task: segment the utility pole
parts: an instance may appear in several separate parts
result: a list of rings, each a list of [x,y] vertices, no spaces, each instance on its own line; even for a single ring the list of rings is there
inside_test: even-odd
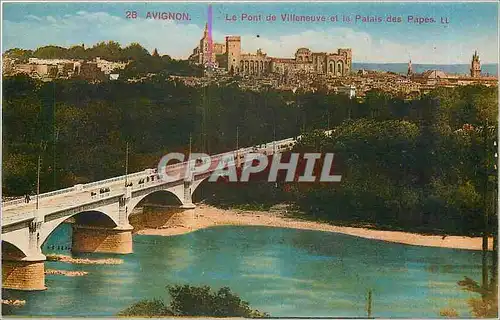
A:
[[[275,112],[273,108],[273,156],[276,151],[275,145],[276,143],[276,121]]]
[[[236,129],[236,150],[240,149],[239,148],[239,126],[237,126]]]
[[[42,141],[40,147],[41,145],[40,152],[38,157],[37,170],[37,185],[36,204],[36,210],[40,209],[39,208],[39,204],[40,184],[40,179],[41,167],[42,157],[41,159],[42,151],[43,153],[46,149],[47,141]]]
[[[330,113],[328,110],[327,115],[327,131],[330,127]]]
[[[190,133],[189,138],[189,155],[191,155],[192,151],[192,133]]]
[[[482,285],[483,289],[487,289],[488,285],[488,227],[488,219],[489,221],[488,212],[488,181],[489,177],[488,162],[487,158],[488,156],[488,120],[486,120],[483,130],[484,142],[483,140],[484,149],[485,173],[484,181],[483,202],[483,228],[484,226],[482,241]]]
[[[39,208],[39,202],[40,184],[40,179],[41,161],[41,156],[40,153],[38,157],[37,172],[37,187],[36,204],[36,210],[40,209]]]
[[[126,153],[125,170],[125,187],[127,187],[128,183],[128,159],[129,149],[129,145],[127,141],[126,146]]]
[[[56,105],[55,102],[55,80],[53,80],[53,190],[56,190],[56,144],[57,136],[55,124]]]
[[[202,151],[206,153],[208,153],[207,133],[207,125],[206,120],[207,114],[206,116],[207,110],[207,87],[203,87],[203,96],[202,123]]]
[[[237,126],[236,129],[236,164],[237,168],[240,168],[240,162],[239,145],[239,126]]]
[[[498,277],[498,225],[494,225],[493,238],[493,250],[491,276],[491,287],[494,292],[496,292],[496,289]],[[498,152],[497,143],[498,142],[494,141],[494,146],[495,158],[494,169],[492,172],[494,175],[494,177],[497,177],[497,170]],[[494,212],[498,212],[497,210],[498,200],[497,195],[498,197],[498,178],[495,182],[497,188],[494,193],[493,200],[493,204]],[[498,215],[496,218],[498,219]]]

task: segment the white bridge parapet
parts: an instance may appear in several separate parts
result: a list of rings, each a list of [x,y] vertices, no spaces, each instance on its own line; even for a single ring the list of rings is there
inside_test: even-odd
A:
[[[166,191],[175,195],[184,208],[193,208],[192,195],[197,187],[216,170],[216,165],[204,173],[191,174],[187,177],[180,176],[174,181],[166,181],[160,178],[156,169],[146,169],[139,172],[53,191],[39,195],[39,210],[35,206],[36,199],[32,197],[30,203],[24,203],[24,199],[15,200],[2,203],[2,239],[19,248],[28,256],[28,240],[28,234],[38,239],[37,235],[40,231],[40,241],[46,238],[57,226],[68,218],[85,210],[98,211],[108,216],[119,226],[128,224],[128,217],[140,201],[149,194],[159,191]],[[229,165],[241,165],[246,163],[245,155],[252,153],[262,153],[269,155],[282,152],[292,147],[301,138],[299,137],[285,139],[222,153],[211,156],[211,161],[214,165],[219,160],[226,157],[232,159]],[[168,169],[181,169],[194,164],[195,160],[191,159],[191,163],[187,161],[167,166]],[[126,187],[124,182],[126,178],[133,186]],[[326,131],[325,135],[330,135],[332,131]]]
[[[93,189],[103,186],[105,186],[113,182],[121,181],[125,181],[125,175],[116,177],[94,182],[83,184],[75,185],[75,186],[57,190],[45,193],[38,195],[38,199],[44,199],[42,198],[52,197],[77,191]],[[127,175],[127,179],[131,179],[144,176],[145,177],[155,170],[153,169],[148,169]],[[8,201],[2,202],[2,207],[7,207],[14,206],[20,204],[24,204],[25,202],[24,198]],[[36,198],[36,196],[31,195],[31,199],[33,202]]]
[[[189,170],[188,175],[180,174],[172,181],[168,181],[160,176],[156,169],[148,169],[138,172],[49,192],[39,195],[37,200],[33,195],[27,204],[22,198],[2,203],[2,243],[10,243],[8,255],[9,269],[5,272],[9,274],[5,287],[23,290],[44,290],[44,256],[41,249],[44,242],[60,224],[72,217],[79,227],[73,229],[72,240],[72,248],[77,252],[102,252],[126,254],[132,253],[132,227],[129,223],[129,217],[142,199],[155,192],[167,192],[175,196],[183,209],[191,209],[195,207],[192,196],[198,186],[213,174],[219,175],[219,161],[225,161],[227,166],[240,166],[253,160],[253,157],[246,157],[247,154],[260,153],[269,156],[292,148],[300,136],[217,154],[210,157],[210,167],[204,173],[189,169],[195,168],[197,159],[193,159],[167,166],[165,170],[177,173]],[[36,271],[36,277],[31,273]]]
[[[49,192],[38,195],[38,200],[42,199],[79,191],[84,190],[88,190],[106,186],[112,183],[120,181],[125,181],[125,179],[132,179],[146,177],[149,175],[154,174],[155,169],[148,168],[142,171],[107,179],[74,186]],[[263,151],[271,155],[274,147],[278,151],[291,147],[300,136],[294,138],[290,138],[259,145],[255,147],[249,147],[218,154],[212,156],[212,159],[219,159],[225,156],[230,156],[237,153],[241,156],[251,152]],[[2,202],[2,207],[5,208],[25,204],[24,198],[23,198]],[[185,165],[187,162],[183,162],[167,166],[173,169]],[[331,134],[332,130],[324,131],[327,135]],[[31,200],[34,201],[36,196],[31,195]]]

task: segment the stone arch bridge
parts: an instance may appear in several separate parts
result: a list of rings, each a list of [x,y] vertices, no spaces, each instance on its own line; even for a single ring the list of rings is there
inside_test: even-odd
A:
[[[140,172],[59,190],[39,195],[38,200],[39,205],[37,210],[34,200],[27,204],[21,199],[2,203],[2,288],[25,290],[45,290],[44,262],[46,258],[41,249],[43,244],[57,227],[70,217],[74,217],[72,244],[72,252],[101,252],[123,254],[132,253],[132,228],[128,219],[133,209],[145,196],[163,190],[171,193],[181,202],[181,208],[194,208],[192,196],[197,187],[215,171],[218,160],[231,156],[234,161],[228,165],[239,166],[247,153],[260,152],[269,155],[290,149],[298,138],[290,138],[264,144],[254,147],[244,148],[222,154],[211,156],[211,165],[208,170],[198,174],[194,173],[168,182],[160,178],[156,169],[147,169]],[[188,162],[166,166],[167,171],[186,170]]]

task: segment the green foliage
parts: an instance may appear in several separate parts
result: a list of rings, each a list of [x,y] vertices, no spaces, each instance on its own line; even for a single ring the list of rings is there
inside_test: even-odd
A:
[[[62,47],[49,45],[49,46],[40,47],[36,49],[33,53],[33,57],[43,59],[64,59],[68,57],[67,53],[67,49]]]
[[[342,174],[342,182],[338,184],[317,184],[308,187],[298,183],[294,188],[300,206],[318,218],[335,222],[348,221],[359,223],[368,223],[385,228],[400,228],[408,230],[441,233],[478,234],[482,229],[484,167],[485,157],[493,159],[493,152],[484,153],[485,142],[480,132],[473,130],[469,132],[433,130],[435,117],[430,115],[422,116],[420,123],[403,120],[392,120],[378,121],[370,119],[360,119],[347,121],[336,127],[332,135],[328,137],[320,131],[312,131],[304,135],[293,150],[297,152],[333,152],[336,156],[334,164],[337,172]],[[430,99],[428,107],[431,114],[438,112]],[[492,197],[497,187],[491,183],[488,192]],[[492,135],[486,144],[493,146]]]
[[[31,50],[26,50],[18,48],[14,48],[12,49],[6,50],[5,54],[13,59],[17,59],[22,63],[26,63],[30,57],[33,57],[33,51]]]
[[[437,89],[425,97],[410,102],[373,90],[363,103],[340,95],[281,92],[270,89],[260,92],[245,91],[232,84],[221,83],[204,87],[188,87],[177,81],[165,80],[169,74],[194,71],[185,62],[172,60],[167,56],[152,56],[138,44],[132,44],[121,50],[130,58],[136,59],[123,72],[129,77],[144,75],[153,68],[159,75],[141,83],[129,83],[122,81],[94,84],[76,80],[69,81],[41,82],[22,75],[5,78],[3,82],[3,193],[8,196],[21,195],[34,190],[38,154],[42,155],[41,192],[124,174],[125,143],[130,145],[129,172],[156,166],[159,160],[167,151],[187,152],[191,134],[193,152],[219,153],[235,149],[237,127],[240,146],[255,146],[276,139],[303,136],[295,147],[296,152],[333,152],[335,171],[343,176],[340,184],[272,184],[261,182],[244,185],[207,184],[197,191],[204,200],[216,205],[238,207],[245,205],[255,208],[260,205],[266,208],[281,202],[292,202],[315,218],[341,223],[368,223],[383,228],[398,228],[415,231],[474,235],[481,231],[485,200],[493,198],[496,191],[496,174],[492,174],[495,149],[493,145],[497,123],[492,116],[497,114],[496,89],[474,86]],[[120,46],[116,43],[101,43],[95,46],[104,52],[112,52]],[[321,131],[328,127],[336,130],[328,137]],[[81,45],[67,50],[91,52]],[[496,210],[490,209],[491,222],[496,220]],[[490,121],[486,141],[484,131],[486,120]],[[490,175],[489,184],[485,186],[486,175]]]
[[[488,286],[488,288],[484,288],[480,286],[477,282],[467,277],[464,277],[464,280],[459,281],[458,284],[464,290],[475,293],[481,295],[481,298],[473,298],[469,299],[468,303],[471,308],[472,313],[475,317],[482,318],[498,318],[498,287],[495,285]]]
[[[175,314],[181,316],[203,316],[226,317],[264,317],[268,315],[257,310],[252,310],[249,306],[248,302],[242,300],[227,287],[220,288],[217,292],[214,292],[207,286],[198,287],[186,285],[167,286],[172,299],[170,306]]]
[[[118,42],[112,41],[100,42],[89,48],[85,48],[85,45],[74,46],[67,48],[51,45],[38,48],[34,51],[15,48],[6,51],[6,55],[21,62],[27,62],[28,58],[53,59],[78,59],[91,60],[98,57],[105,60],[112,61],[130,62],[124,70],[116,70],[120,75],[122,79],[140,78],[152,74],[158,74],[162,82],[168,75],[175,75],[196,76],[201,75],[202,71],[199,67],[194,66],[185,60],[175,60],[167,55],[162,56],[152,55],[143,47],[138,43],[133,43],[123,48]]]
[[[156,299],[149,300],[145,299],[147,300],[142,300],[134,304],[122,311],[118,313],[118,316],[127,317],[158,317],[171,316],[174,314],[165,306],[163,301]]]
[[[220,288],[217,292],[212,291],[210,287],[204,286],[199,287],[186,285],[177,285],[173,286],[166,286],[171,297],[171,301],[168,307],[160,300],[142,300],[129,307],[118,314],[120,316],[141,316],[150,317],[173,316],[230,317],[258,318],[269,317],[269,314],[250,309],[248,302],[242,300],[227,287]]]

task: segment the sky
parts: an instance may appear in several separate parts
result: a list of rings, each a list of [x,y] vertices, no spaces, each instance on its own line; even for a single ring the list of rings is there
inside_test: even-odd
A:
[[[259,48],[272,57],[292,57],[299,47],[308,47],[314,52],[335,52],[337,48],[353,48],[353,62],[394,63],[408,62],[431,64],[451,64],[470,63],[472,54],[477,50],[483,63],[498,63],[498,3],[285,3],[212,3],[212,29],[214,41],[223,43],[226,35],[241,35],[243,52],[255,52]],[[2,47],[3,52],[11,48],[35,49],[40,46],[55,45],[67,47],[84,43],[88,47],[100,41],[117,41],[124,46],[136,41],[151,51],[156,47],[161,54],[167,54],[175,58],[187,58],[198,44],[208,17],[208,3],[11,3],[3,2]],[[146,18],[147,12],[176,12],[189,14],[190,21],[155,20]],[[326,22],[282,22],[282,14],[325,16]],[[435,19],[435,23],[414,23],[407,20],[409,16]],[[241,21],[242,14],[261,15],[262,21]],[[355,21],[357,17],[381,17],[383,22],[363,22],[362,18]],[[388,16],[402,18],[402,23],[386,22]],[[127,11],[137,11],[137,19],[127,18]],[[268,15],[276,15],[276,21],[265,21]],[[342,16],[350,17],[353,22],[343,22]],[[238,21],[226,21],[235,14]],[[336,16],[339,21],[330,21],[330,17]]]

